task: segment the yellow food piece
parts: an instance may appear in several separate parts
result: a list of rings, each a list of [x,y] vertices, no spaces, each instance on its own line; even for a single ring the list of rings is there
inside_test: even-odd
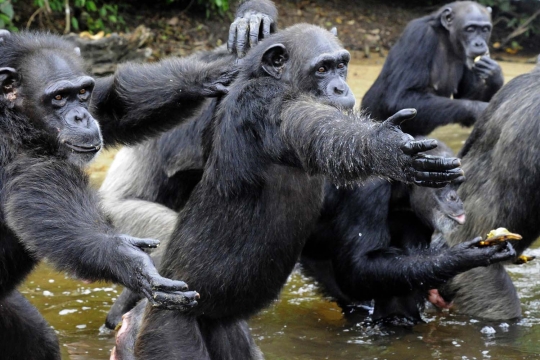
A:
[[[534,256],[520,255],[516,260],[514,263],[519,265],[527,263],[535,259],[536,257]]]
[[[474,63],[478,62],[481,58],[483,56],[478,56],[474,59]]]
[[[505,228],[502,227],[491,231],[487,234],[486,239],[479,242],[478,245],[481,246],[485,246],[494,245],[494,244],[509,240],[520,240],[523,238],[518,234],[512,233]]]

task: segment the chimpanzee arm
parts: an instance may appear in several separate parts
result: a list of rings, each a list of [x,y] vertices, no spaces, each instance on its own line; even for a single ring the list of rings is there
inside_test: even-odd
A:
[[[97,79],[91,105],[92,111],[100,123],[105,145],[110,145],[115,143],[132,144],[169,129],[193,116],[204,102],[205,97],[222,95],[227,92],[226,87],[235,76],[235,70],[232,70],[230,57],[207,63],[200,61],[195,56],[186,58],[170,58],[154,64],[126,64],[119,67],[113,76]]]
[[[20,158],[8,167],[8,179],[2,201],[7,223],[31,254],[38,259],[47,258],[58,269],[84,279],[113,281],[144,295],[156,306],[173,309],[187,309],[196,303],[197,294],[193,292],[183,292],[188,289],[185,283],[162,278],[157,272],[149,257],[140,248],[156,247],[160,242],[150,239],[141,239],[119,234],[107,223],[99,208],[97,195],[89,190],[87,177],[79,168],[67,162],[53,159]]]
[[[430,93],[420,92],[412,90],[407,90],[388,108],[397,111],[413,104],[417,111],[417,116],[413,121],[409,121],[402,124],[402,130],[405,132],[415,136],[420,135],[427,135],[440,126],[454,123],[458,123],[467,126],[472,126],[488,104],[487,102],[463,99],[452,99],[440,96]]]
[[[404,249],[391,247],[389,243],[380,243],[380,238],[376,237],[370,238],[366,236],[360,237],[357,232],[353,233],[349,232],[333,259],[333,265],[337,281],[340,287],[346,294],[359,300],[390,296],[400,296],[409,294],[412,290],[428,290],[438,287],[456,275],[472,268],[510,259],[516,253],[511,246],[498,248],[492,247],[475,247],[480,238],[463,243],[461,247],[455,247],[436,252],[428,249],[412,251],[407,254]]]
[[[448,181],[461,176],[462,172],[458,167],[460,163],[457,158],[425,157],[417,153],[437,147],[435,140],[425,140],[417,142],[409,135],[403,133],[399,128],[400,123],[415,116],[414,109],[403,110],[382,123],[372,122],[360,113],[343,113],[334,107],[322,104],[304,97],[297,100],[286,101],[281,115],[282,123],[280,128],[287,147],[301,160],[303,168],[310,172],[329,176],[334,183],[338,184],[349,181],[362,180],[372,175],[404,182],[430,186],[443,186]]]

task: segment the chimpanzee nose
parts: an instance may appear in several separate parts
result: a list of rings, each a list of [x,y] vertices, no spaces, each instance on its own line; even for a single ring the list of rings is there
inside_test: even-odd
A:
[[[345,91],[345,87],[340,85],[341,86],[334,86],[334,93],[337,95],[343,95]]]
[[[73,125],[86,126],[88,126],[89,121],[88,121],[90,116],[87,110],[85,109],[79,108],[81,109],[72,109],[68,114],[66,118],[67,122]]]

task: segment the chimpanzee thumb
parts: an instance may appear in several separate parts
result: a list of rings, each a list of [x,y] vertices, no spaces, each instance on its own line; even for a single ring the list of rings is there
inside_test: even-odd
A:
[[[410,108],[408,109],[403,109],[399,111],[387,119],[384,123],[385,125],[394,126],[399,126],[405,121],[411,119],[415,117],[417,112],[415,108]]]

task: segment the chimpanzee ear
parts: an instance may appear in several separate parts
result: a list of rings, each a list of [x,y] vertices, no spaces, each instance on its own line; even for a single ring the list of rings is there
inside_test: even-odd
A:
[[[280,79],[282,74],[283,68],[285,64],[289,58],[286,48],[283,44],[274,44],[267,49],[264,53],[262,59],[262,69],[269,75],[277,79]]]
[[[331,33],[336,37],[338,37],[338,34],[337,27],[332,27],[330,30]]]
[[[454,18],[454,14],[452,9],[448,7],[443,10],[441,14],[441,18],[440,19],[442,26],[448,30],[450,30],[451,27],[453,23]]]
[[[486,6],[486,10],[487,10],[489,14],[492,14],[492,8],[488,6],[487,8]]]
[[[74,51],[76,54],[76,55],[81,56],[81,52],[80,47],[76,47],[75,46]]]
[[[5,39],[11,36],[11,34],[8,30],[2,29],[0,29],[0,43],[4,41],[4,39]]]
[[[17,72],[14,68],[6,67],[0,69],[0,78],[1,90],[4,97],[10,101],[14,101],[16,98],[16,84],[19,79],[19,76]]]

